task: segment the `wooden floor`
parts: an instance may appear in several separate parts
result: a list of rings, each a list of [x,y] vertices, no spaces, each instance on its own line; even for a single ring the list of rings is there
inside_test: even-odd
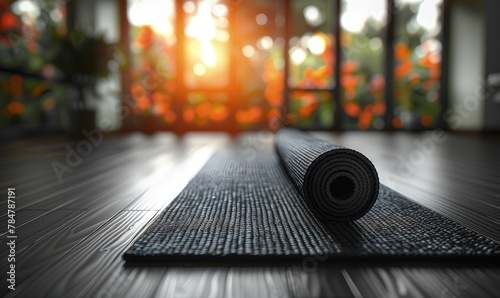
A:
[[[345,264],[329,267],[299,264],[276,267],[241,267],[225,264],[209,267],[135,267],[126,265],[120,256],[147,223],[170,202],[219,147],[234,146],[253,155],[255,146],[268,146],[271,139],[269,133],[259,132],[232,139],[224,134],[189,134],[182,138],[166,133],[147,136],[136,134],[121,136],[104,135],[102,143],[85,147],[88,143],[56,136],[3,142],[0,151],[2,200],[0,218],[2,236],[0,266],[5,275],[1,282],[0,295],[11,297],[302,297],[500,297],[500,266],[446,264],[442,265],[406,264],[379,265]],[[350,132],[341,134],[317,133],[318,136],[363,152],[373,161],[384,183],[414,200],[500,242],[500,139],[495,137],[478,137],[451,135],[436,139],[431,132],[418,134],[400,133]],[[9,264],[7,260],[7,191],[9,187],[16,187],[16,291],[8,291],[6,277]],[[80,159],[74,156],[66,160],[70,151],[79,149],[89,155]],[[59,181],[53,166],[66,169]]]

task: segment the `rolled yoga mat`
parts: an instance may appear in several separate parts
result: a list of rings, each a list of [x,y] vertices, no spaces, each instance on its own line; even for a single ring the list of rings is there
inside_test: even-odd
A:
[[[287,261],[302,262],[308,257],[327,262],[402,260],[447,260],[482,259],[489,262],[500,257],[500,244],[414,202],[384,185],[380,185],[377,199],[370,211],[366,211],[373,201],[367,200],[360,209],[339,207],[333,204],[324,215],[321,210],[311,211],[302,193],[322,194],[327,197],[347,197],[346,202],[356,199],[341,189],[350,182],[329,190],[328,185],[337,177],[347,176],[354,182],[354,193],[370,193],[377,188],[376,177],[369,164],[364,170],[344,169],[348,163],[346,159],[364,158],[352,151],[345,151],[326,142],[314,140],[305,134],[284,130],[276,135],[277,149],[242,140],[215,154],[170,205],[160,212],[142,232],[124,254],[124,259],[128,262],[245,262],[268,264],[273,261]],[[363,212],[367,214],[353,221],[342,222],[330,220],[342,218],[346,219],[360,216]],[[315,191],[304,187],[308,183],[323,188]],[[331,164],[332,168],[322,175],[323,164]],[[340,153],[325,162],[321,157]],[[363,174],[367,176],[366,181],[359,181]],[[322,215],[327,221],[318,220]]]
[[[359,218],[371,209],[377,199],[379,188],[379,179],[374,166],[364,155],[354,150],[334,145],[329,142],[317,139],[308,134],[295,129],[283,128],[276,135],[275,145],[283,167],[290,177],[303,197],[307,205],[317,219],[324,222],[351,221]]]

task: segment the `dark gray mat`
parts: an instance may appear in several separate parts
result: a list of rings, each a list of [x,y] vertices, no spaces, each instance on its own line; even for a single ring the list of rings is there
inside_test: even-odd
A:
[[[442,260],[491,259],[500,257],[500,245],[406,198],[400,194],[382,185],[376,202],[372,209],[361,218],[353,222],[324,224],[318,221],[309,210],[303,198],[281,165],[274,151],[269,149],[250,155],[232,149],[217,153],[169,206],[152,223],[124,254],[124,260],[135,262],[236,261],[302,260],[307,256],[328,256],[328,260],[368,260],[409,259]]]

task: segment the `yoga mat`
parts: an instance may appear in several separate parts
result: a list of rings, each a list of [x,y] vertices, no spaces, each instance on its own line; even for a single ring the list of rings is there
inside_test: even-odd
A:
[[[320,260],[335,261],[431,260],[496,260],[500,255],[499,244],[437,213],[414,202],[384,185],[380,185],[377,199],[372,208],[363,216],[351,222],[321,221],[308,205],[303,186],[307,179],[301,180],[299,173],[310,166],[309,162],[294,163],[293,154],[278,156],[277,152],[283,152],[295,143],[308,142],[297,138],[305,136],[292,131],[279,132],[275,139],[285,142],[273,148],[263,148],[251,150],[239,150],[235,147],[216,153],[169,206],[164,209],[139,236],[123,256],[127,262],[212,262],[238,261],[245,262],[294,261],[302,262],[306,256],[321,256]],[[301,160],[312,160],[331,149],[326,143],[325,150],[318,150],[308,157],[306,150]],[[366,183],[366,188],[371,189],[376,187],[374,181]]]

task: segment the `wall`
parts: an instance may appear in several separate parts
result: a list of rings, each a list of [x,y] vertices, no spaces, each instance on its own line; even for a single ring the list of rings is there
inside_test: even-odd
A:
[[[487,18],[486,23],[487,28],[486,31],[486,66],[485,73],[488,85],[485,89],[486,93],[484,116],[484,129],[487,131],[500,131],[500,1],[496,0],[487,0],[486,5],[486,14]]]
[[[456,130],[481,130],[483,126],[484,96],[483,92],[484,80],[486,43],[484,5],[483,1],[458,0],[454,0],[450,6],[449,67],[449,106],[453,112],[453,117],[447,117],[449,128]]]

